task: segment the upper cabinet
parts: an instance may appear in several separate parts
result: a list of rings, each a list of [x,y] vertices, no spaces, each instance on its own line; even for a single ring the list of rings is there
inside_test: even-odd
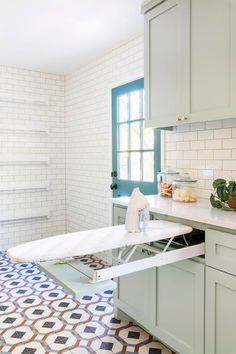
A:
[[[146,126],[162,128],[177,125],[185,122],[191,123],[203,121],[236,117],[236,0],[169,0],[163,1],[153,0],[142,6],[145,13],[145,70]]]

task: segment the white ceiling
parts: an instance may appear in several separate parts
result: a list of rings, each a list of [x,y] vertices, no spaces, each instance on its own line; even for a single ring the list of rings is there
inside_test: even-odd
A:
[[[95,59],[123,43],[143,32],[143,20],[140,10],[142,0],[0,0],[0,64],[26,68],[34,70],[63,74],[71,72],[90,61]]]

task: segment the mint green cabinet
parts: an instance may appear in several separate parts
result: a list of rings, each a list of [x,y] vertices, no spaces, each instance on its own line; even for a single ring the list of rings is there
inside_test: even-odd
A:
[[[188,260],[157,268],[154,268],[120,277],[117,281],[117,289],[115,299],[115,305],[118,309],[118,316],[120,310],[132,318],[143,327],[165,344],[173,349],[176,353],[187,354],[204,354],[204,264],[193,260]],[[124,222],[125,218],[126,209],[121,207],[114,207],[114,223],[118,224]],[[143,257],[142,253],[136,252],[135,257],[139,259]],[[151,218],[155,218],[154,214]]]
[[[154,326],[155,320],[155,299],[156,291],[155,287],[156,281],[156,268],[146,270],[124,276],[117,279],[117,289],[116,293],[115,306],[116,306],[141,325],[141,326],[150,330],[150,326]],[[141,259],[145,257],[140,252],[136,252],[133,259]]]
[[[189,36],[190,30],[189,26],[190,18],[190,0],[167,0],[160,3],[145,14],[145,42],[145,123],[146,127],[159,127],[157,128],[172,126],[177,124],[179,118],[188,112],[189,88]]]
[[[236,83],[236,68],[235,64],[236,50],[236,11],[235,0],[172,0],[158,1],[151,0],[143,6],[145,22],[144,32],[145,36],[145,112],[146,126],[157,128],[173,126],[185,123],[191,123],[236,117],[236,109],[235,91]]]
[[[206,245],[206,265],[210,266],[219,270],[224,271],[233,275],[236,275],[236,234],[228,233],[211,229],[207,229],[206,232],[206,237],[205,241]]]
[[[236,325],[236,277],[226,273],[207,267],[206,268],[206,331],[206,343],[205,354],[236,354],[236,337],[235,333]]]
[[[179,353],[184,354],[204,354],[204,264],[199,263],[191,260],[188,260],[157,268],[156,289],[156,303],[155,334],[159,339],[168,344]]]
[[[128,209],[116,206],[114,206],[113,211],[113,225],[120,225],[125,223],[126,211]]]
[[[156,269],[149,269],[124,276],[117,279],[117,289],[115,299],[115,306],[126,314],[132,318],[137,322],[144,327],[149,327],[151,323],[154,326],[155,313],[154,315],[155,292]],[[125,224],[126,208],[118,207],[114,207],[113,214],[113,224]],[[146,257],[141,254],[143,253],[137,251],[132,259],[140,259]]]

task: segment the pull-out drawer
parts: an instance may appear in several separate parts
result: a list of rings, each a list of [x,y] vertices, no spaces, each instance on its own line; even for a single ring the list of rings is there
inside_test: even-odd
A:
[[[92,269],[85,265],[80,261],[75,259],[67,262],[60,262],[50,261],[38,263],[39,268],[47,274],[51,278],[54,280],[72,295],[76,298],[91,294],[103,292],[107,290],[112,290],[116,289],[116,284],[114,281],[110,280],[105,281],[98,284],[91,283]]]
[[[207,229],[206,232],[206,264],[214,268],[236,275],[236,235],[211,229]]]
[[[78,297],[83,295],[115,288],[116,284],[111,279],[132,273],[155,267],[157,267],[173,263],[205,254],[205,244],[203,243],[192,246],[185,246],[179,249],[172,249],[168,251],[170,245],[173,240],[171,238],[162,252],[152,245],[144,244],[127,247],[120,249],[117,256],[114,260],[114,265],[95,270],[84,264],[78,260],[70,260],[63,263],[54,261],[39,263],[40,268],[67,290],[74,296]],[[141,259],[132,260],[133,255],[138,248],[147,255]]]

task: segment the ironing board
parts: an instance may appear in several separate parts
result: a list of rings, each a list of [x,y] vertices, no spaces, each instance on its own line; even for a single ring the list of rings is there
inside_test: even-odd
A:
[[[192,231],[191,227],[176,223],[161,220],[149,221],[148,227],[145,232],[137,233],[128,233],[123,225],[108,227],[92,230],[71,233],[48,238],[31,242],[11,248],[7,252],[8,256],[13,260],[19,262],[37,262],[40,268],[65,288],[73,295],[77,297],[87,293],[98,292],[101,290],[115,288],[115,284],[111,279],[128,274],[150,268],[165,265],[204,254],[204,242],[190,247],[187,243],[180,248],[176,249],[170,248],[176,236],[187,235]],[[102,269],[92,269],[82,263],[78,258],[80,256],[90,255],[109,250],[118,250],[113,253],[113,263],[110,267],[106,267]],[[166,239],[166,244],[161,251],[154,247],[153,243]],[[132,257],[138,248],[146,257],[140,259],[132,260]],[[92,291],[91,284],[101,284]],[[86,287],[81,290],[81,284]]]
[[[65,234],[22,244],[18,246],[9,249],[7,253],[10,258],[17,262],[37,262],[49,260],[53,260],[93,254],[110,250],[158,241],[189,233],[193,230],[191,227],[176,223],[158,220],[154,220],[149,222],[148,226],[145,232],[135,233],[128,233],[126,230],[124,225],[112,226],[93,230],[89,230]]]

